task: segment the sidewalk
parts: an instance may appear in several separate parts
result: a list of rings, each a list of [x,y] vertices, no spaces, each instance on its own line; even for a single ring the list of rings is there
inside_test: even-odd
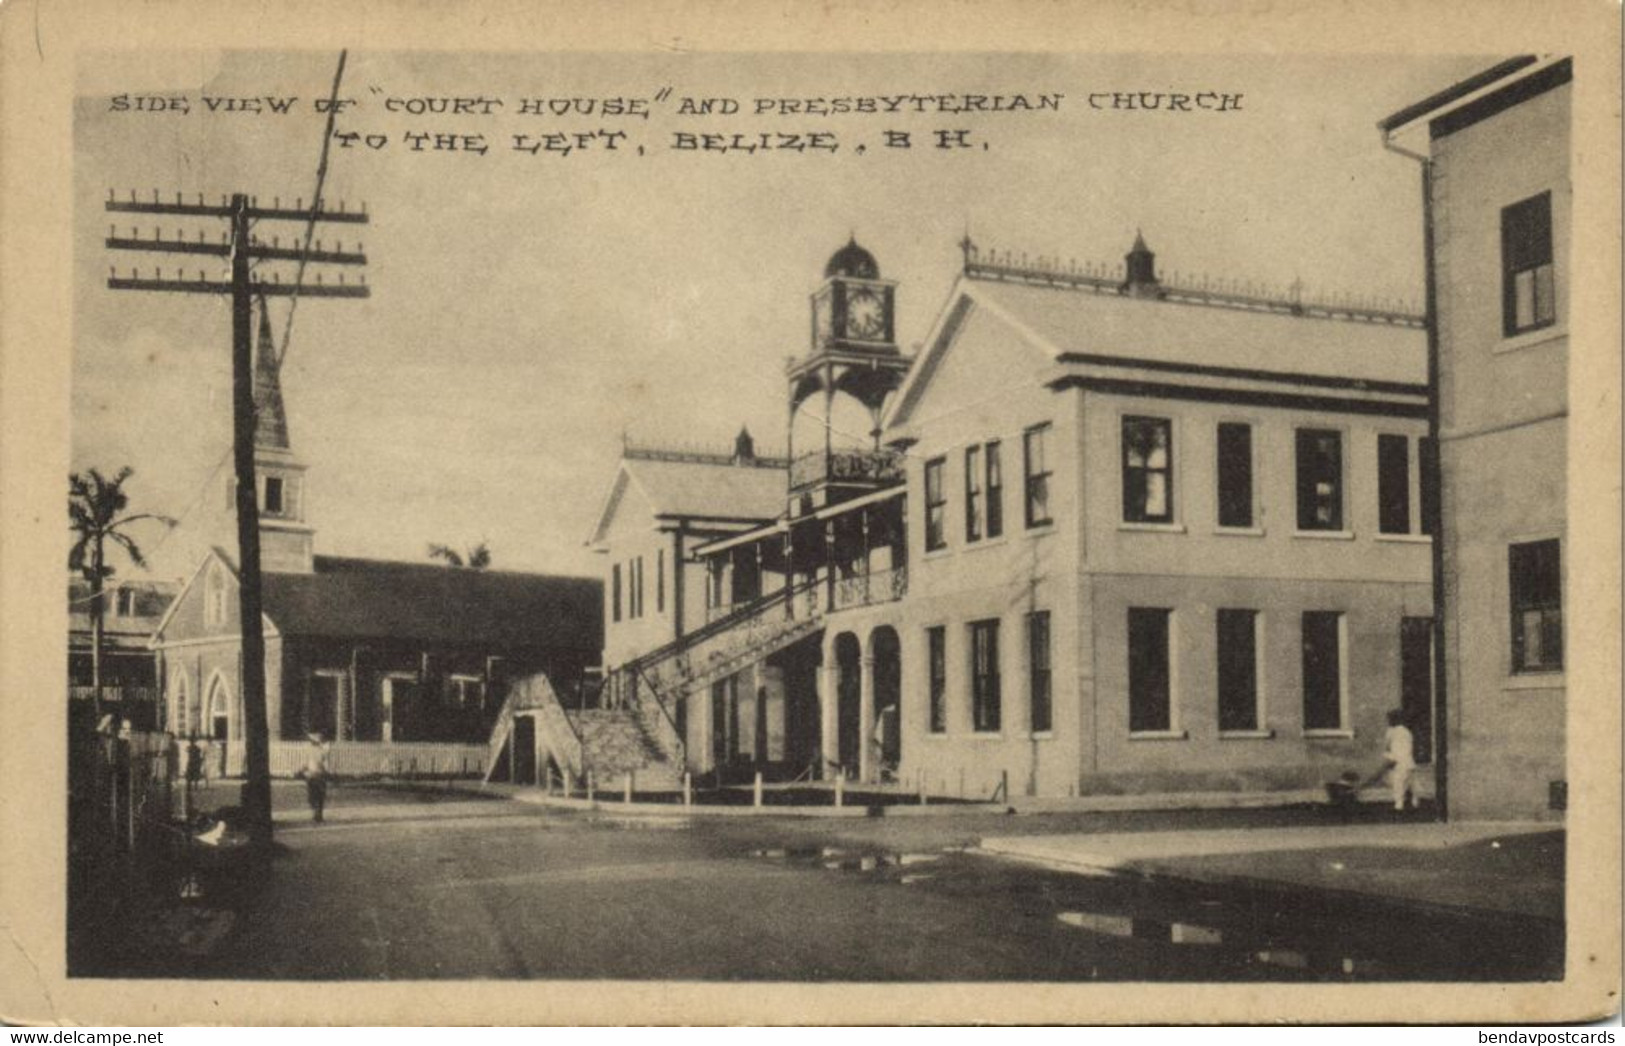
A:
[[[981,839],[980,852],[1085,874],[1137,873],[1218,885],[1376,897],[1401,906],[1468,911],[1491,918],[1528,917],[1562,923],[1564,908],[1564,832],[1560,824],[1458,824],[1412,823],[1024,836],[992,836]]]

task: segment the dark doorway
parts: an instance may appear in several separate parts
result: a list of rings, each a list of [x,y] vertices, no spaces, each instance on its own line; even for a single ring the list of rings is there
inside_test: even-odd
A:
[[[889,776],[894,774],[901,757],[900,717],[901,691],[901,664],[900,645],[896,632],[888,626],[882,626],[873,633],[872,639],[875,679],[875,736],[879,748],[882,774]]]
[[[1433,709],[1432,676],[1432,622],[1430,618],[1404,617],[1401,622],[1401,709],[1415,740],[1416,761],[1420,764],[1430,764],[1432,757]]]
[[[859,764],[860,740],[860,675],[862,668],[858,639],[850,633],[843,633],[835,639],[835,653],[838,670],[837,697],[837,759],[846,771],[855,772]]]
[[[711,703],[712,767],[719,772],[732,762],[737,725],[735,702],[731,699],[736,681],[731,677],[713,684],[711,690]]]
[[[782,667],[785,691],[784,756],[786,768],[797,774],[819,762],[821,726],[817,688],[817,674],[820,669],[821,637],[815,635],[798,643],[778,656],[777,663]]]
[[[536,734],[534,720],[529,716],[521,716],[513,719],[512,736],[512,783],[522,785],[537,785]]]
[[[311,679],[306,731],[319,732],[328,740],[337,739],[337,715],[340,680],[337,676],[317,675]]]

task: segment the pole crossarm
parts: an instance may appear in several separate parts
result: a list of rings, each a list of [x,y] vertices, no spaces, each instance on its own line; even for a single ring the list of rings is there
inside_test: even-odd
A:
[[[226,218],[232,218],[236,212],[230,205],[192,204],[110,199],[104,203],[107,211],[117,213],[160,214]],[[367,224],[371,217],[364,209],[359,211],[339,210],[311,210],[277,207],[263,208],[251,206],[246,208],[246,217],[250,220],[278,220],[335,222],[355,224]]]
[[[367,261],[366,254],[359,251],[313,250],[306,252],[299,249],[251,243],[245,252],[253,259],[300,261],[331,264],[365,265]],[[231,244],[156,239],[146,240],[138,238],[109,236],[104,243],[110,249],[150,251],[229,257],[232,250]]]
[[[161,291],[218,294],[232,294],[235,286],[228,281],[110,277],[107,283],[108,288],[117,290]],[[370,298],[370,287],[365,284],[322,284],[298,286],[289,284],[248,281],[251,295],[266,296],[349,298]]]

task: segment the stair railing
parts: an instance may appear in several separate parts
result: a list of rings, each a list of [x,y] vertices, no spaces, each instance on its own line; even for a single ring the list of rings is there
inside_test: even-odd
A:
[[[674,754],[676,764],[680,771],[686,768],[686,740],[677,722],[662,696],[659,689],[648,676],[641,664],[634,662],[633,668],[653,698],[660,713],[670,727],[675,740],[676,750]]]
[[[789,601],[793,610],[795,597],[823,583],[817,578],[810,578],[787,589],[779,588],[772,592],[735,606],[729,613],[644,654],[623,666],[637,665],[640,670],[644,670],[689,650],[707,639],[732,629],[742,622],[760,615],[764,611]]]

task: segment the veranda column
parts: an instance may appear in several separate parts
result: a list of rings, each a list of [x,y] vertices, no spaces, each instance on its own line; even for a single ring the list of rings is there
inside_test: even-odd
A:
[[[859,741],[859,779],[866,783],[872,782],[874,755],[872,749],[873,730],[875,713],[875,658],[871,650],[863,654],[860,660]]]

